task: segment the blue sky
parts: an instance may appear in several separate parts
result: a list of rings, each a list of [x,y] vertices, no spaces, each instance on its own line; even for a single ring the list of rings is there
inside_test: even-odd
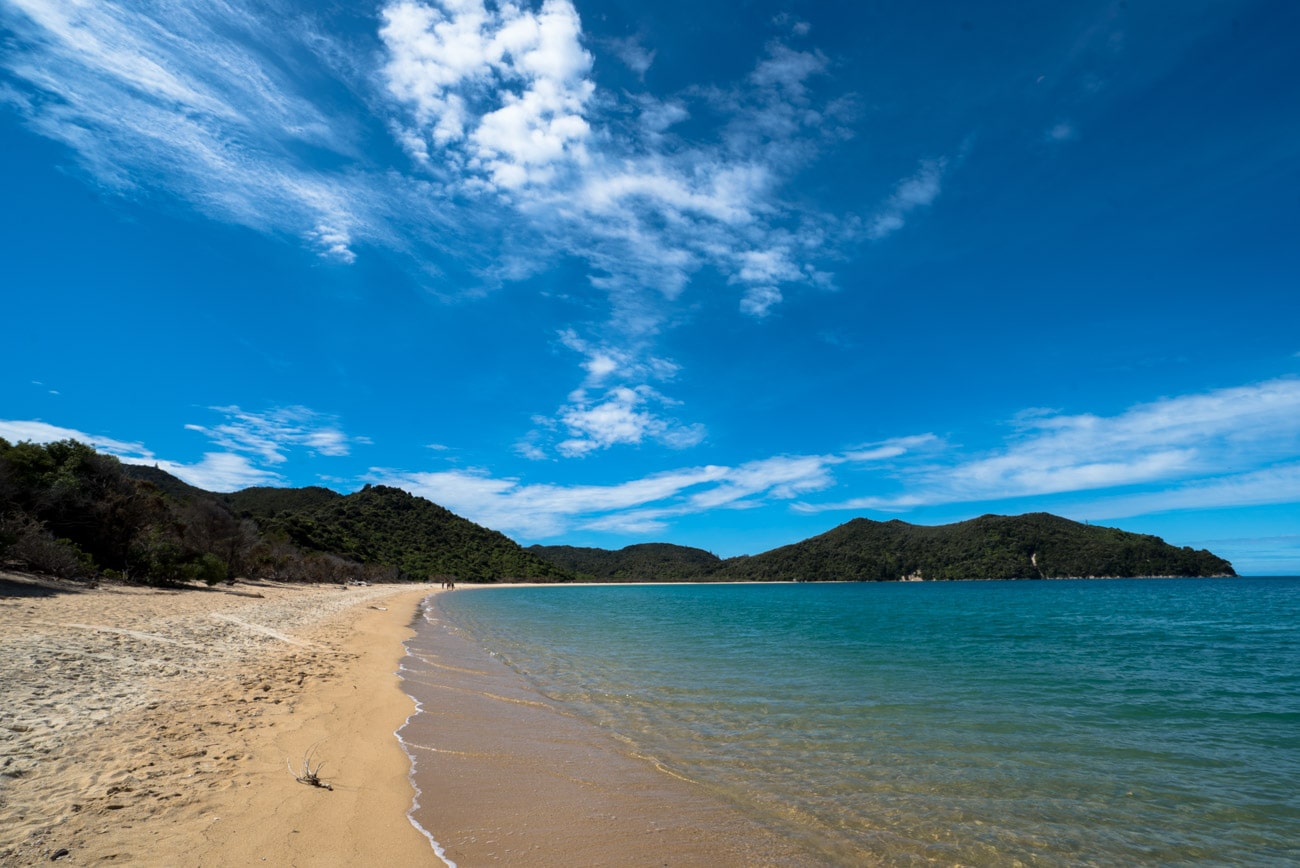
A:
[[[658,539],[738,555],[794,542],[857,516],[930,524],[1039,509],[1216,550],[1246,574],[1300,573],[1300,51],[1300,7],[1286,2],[844,3],[412,2],[226,2],[206,4],[0,0],[0,185],[5,201],[0,437],[41,441],[71,436],[217,491],[256,485],[398,485],[521,541],[611,547]]]

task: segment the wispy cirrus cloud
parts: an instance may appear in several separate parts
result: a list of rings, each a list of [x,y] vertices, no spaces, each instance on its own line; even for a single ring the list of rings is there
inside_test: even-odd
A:
[[[178,4],[12,0],[0,8],[0,23],[13,34],[0,64],[13,83],[9,97],[36,132],[67,145],[83,167],[102,185],[129,195],[145,190],[173,193],[206,215],[265,232],[296,235],[328,258],[351,263],[356,235],[379,235],[375,220],[349,172],[322,173],[296,154],[309,150],[331,153],[338,162],[354,163],[360,149],[347,133],[354,125],[326,110],[294,86],[295,64],[309,58],[309,46],[295,36],[303,23],[289,19],[281,9],[227,3],[195,7]]]
[[[862,510],[894,512],[918,507],[1090,492],[1098,514],[1121,517],[1171,509],[1283,502],[1295,498],[1295,460],[1300,454],[1300,380],[1288,378],[1141,403],[1113,417],[1086,414],[1066,415],[1044,410],[1029,411],[1016,420],[1016,433],[1003,447],[979,455],[949,454],[944,460],[898,471],[899,493],[865,495],[835,502],[798,504],[799,511]]]
[[[124,463],[156,466],[192,485],[212,491],[231,491],[251,486],[273,484],[284,481],[276,473],[257,467],[247,456],[225,452],[208,452],[197,463],[185,463],[160,458],[142,444],[101,436],[38,421],[0,420],[0,437],[15,442],[49,443],[64,440],[76,440],[117,458]]]
[[[940,196],[943,175],[947,165],[946,159],[924,160],[916,174],[900,182],[891,196],[869,221],[866,231],[867,237],[873,240],[882,240],[902,228],[911,214],[921,208],[931,205]]]
[[[108,453],[116,455],[147,455],[147,451],[142,444],[109,437],[88,434],[78,430],[54,425],[38,420],[0,420],[0,437],[14,443],[26,441],[43,444],[65,440],[76,440]]]
[[[834,93],[833,61],[814,48],[794,45],[809,27],[783,19],[790,36],[756,47],[751,71],[736,82],[669,93],[598,91],[594,72],[598,63],[621,62],[646,72],[656,49],[639,41],[592,39],[571,0],[494,4],[479,1],[389,0],[378,7],[367,31],[335,27],[349,16],[329,7],[307,14],[280,4],[233,0],[199,7],[142,0],[9,0],[0,10],[9,43],[0,59],[0,95],[33,130],[65,145],[93,182],[128,197],[169,196],[210,217],[301,242],[328,261],[349,266],[370,247],[400,251],[435,294],[472,295],[501,282],[522,280],[565,258],[587,263],[588,288],[606,303],[606,311],[574,329],[629,359],[603,385],[639,395],[662,395],[665,378],[639,375],[656,367],[655,338],[672,322],[674,306],[701,273],[717,291],[731,291],[739,313],[759,320],[773,314],[791,290],[834,286],[826,263],[855,236],[855,220],[810,210],[788,195],[793,181],[827,149],[852,136],[852,95]],[[934,160],[897,187],[871,224],[870,237],[887,236],[915,209],[934,202],[944,164]],[[552,428],[532,432],[533,447],[550,455],[581,454],[570,431],[589,431],[580,415],[608,405],[600,396],[556,403]],[[647,430],[685,430],[650,399],[638,405]],[[636,439],[593,436],[578,439],[600,450]]]
[[[542,539],[577,529],[624,533],[651,533],[669,528],[672,518],[724,509],[750,509],[774,502],[788,502],[802,495],[829,488],[836,483],[833,468],[855,464],[859,469],[935,445],[933,437],[919,436],[872,445],[844,453],[767,457],[735,466],[712,465],[672,470],[617,484],[599,486],[532,484],[513,478],[494,477],[487,470],[461,470],[422,472],[373,469],[367,481],[395,486],[437,502],[481,524],[532,539]]]
[[[972,455],[931,434],[904,436],[830,453],[774,456],[738,464],[683,467],[609,485],[534,483],[480,469],[432,471],[372,468],[363,481],[393,485],[427,498],[481,524],[536,541],[576,530],[647,535],[671,530],[674,519],[721,510],[756,509],[780,504],[804,514],[838,511],[900,513],[919,508],[1033,499],[1065,507],[1056,511],[1098,518],[1121,518],[1170,511],[1291,503],[1300,489],[1300,379],[1286,378],[1139,404],[1111,417],[1033,409],[1014,419],[1014,433],[999,447]],[[227,421],[216,426],[186,426],[223,447],[190,464],[160,459],[139,443],[92,435],[38,421],[0,421],[0,438],[44,442],[70,438],[89,443],[130,463],[156,464],[192,484],[217,491],[283,482],[276,469],[293,449],[339,457],[365,439],[345,435],[333,421],[298,407],[259,414],[221,407]],[[845,489],[858,493],[846,499],[817,501],[812,498]],[[622,420],[615,418],[604,436],[620,436]]]
[[[351,437],[343,432],[335,419],[299,406],[279,408],[260,413],[246,411],[236,406],[210,408],[226,417],[226,421],[213,427],[187,423],[186,428],[206,435],[212,442],[232,452],[257,456],[262,462],[273,465],[285,462],[289,448],[304,447],[314,454],[333,457],[348,456],[354,443],[369,443],[367,438]]]
[[[296,406],[275,409],[262,413],[247,412],[237,407],[211,408],[225,417],[225,422],[212,426],[186,424],[185,429],[205,435],[219,450],[205,452],[199,462],[182,462],[159,457],[143,444],[96,435],[39,421],[0,420],[0,436],[12,442],[26,441],[46,443],[69,439],[85,443],[126,463],[156,466],[192,485],[211,491],[232,491],[251,486],[284,484],[285,480],[274,467],[285,464],[291,451],[303,449],[316,456],[341,457],[350,454],[352,444],[369,443],[366,438],[349,436],[342,431],[335,419]]]

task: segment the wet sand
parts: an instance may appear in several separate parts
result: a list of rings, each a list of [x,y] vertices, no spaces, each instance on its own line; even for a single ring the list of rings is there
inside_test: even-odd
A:
[[[795,866],[824,864],[696,783],[674,775],[613,736],[552,703],[469,638],[442,621],[433,600],[428,624],[407,644],[412,656],[403,664],[407,691],[422,700],[423,709],[402,733],[415,760],[421,807],[413,815],[444,846],[447,858],[459,865],[594,866]],[[487,593],[491,591],[459,590],[453,593]]]
[[[485,865],[747,866],[812,864],[810,857],[695,784],[672,776],[603,731],[556,708],[468,638],[446,631],[425,632],[402,661],[414,614],[435,588],[409,585],[353,588],[247,583],[213,589],[162,590],[114,586],[94,589],[0,572],[0,864],[156,865],[443,866],[429,839],[411,823],[413,756],[422,791],[414,818],[445,847],[445,856],[463,868]],[[309,753],[330,790],[295,781]],[[404,691],[423,697],[425,710],[412,719],[416,704]]]
[[[441,865],[427,840],[407,819],[412,797],[408,759],[394,735],[414,709],[396,674],[414,610],[431,589],[406,585],[344,589],[254,583],[219,589],[170,591],[120,587],[89,589],[0,573],[0,863],[7,865],[63,864],[200,865]],[[292,773],[313,748],[329,790],[298,783]]]

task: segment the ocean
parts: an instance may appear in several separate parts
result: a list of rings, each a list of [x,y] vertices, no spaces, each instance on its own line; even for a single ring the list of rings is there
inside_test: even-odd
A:
[[[437,595],[418,630],[451,629],[505,664],[518,690],[609,734],[628,754],[694,783],[824,864],[1067,865],[1300,865],[1300,577],[856,584],[566,586],[467,590]],[[418,677],[406,687],[427,708],[447,696],[421,693]],[[437,789],[416,763],[415,782],[426,793]],[[437,837],[436,814],[420,820]]]

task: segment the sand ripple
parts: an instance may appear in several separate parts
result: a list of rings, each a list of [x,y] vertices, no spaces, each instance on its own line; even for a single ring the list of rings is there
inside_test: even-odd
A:
[[[169,591],[111,586],[91,591],[0,573],[0,864],[41,864],[65,846],[85,855],[95,835],[114,837],[164,812],[180,825],[216,822],[205,814],[204,793],[246,784],[241,775],[248,750],[242,734],[258,726],[268,711],[291,713],[305,686],[328,677],[351,655],[344,647],[347,627],[337,615],[393,595],[393,586],[354,588],[242,584],[230,589]],[[103,860],[129,860],[130,853],[102,853]]]

